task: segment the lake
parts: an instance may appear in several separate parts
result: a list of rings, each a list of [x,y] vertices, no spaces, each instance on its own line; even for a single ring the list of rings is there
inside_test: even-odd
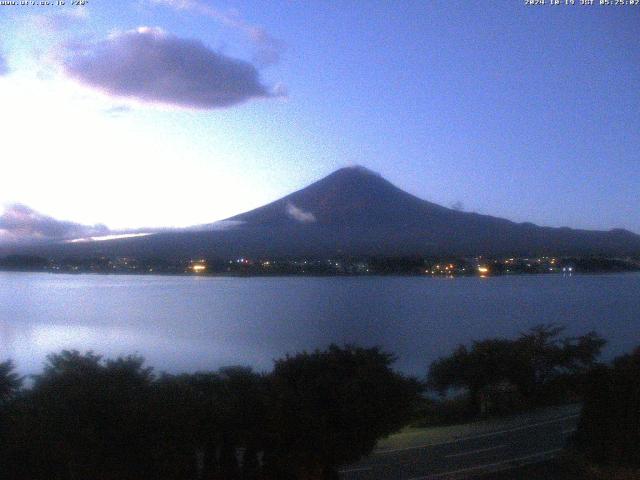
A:
[[[172,372],[214,369],[226,365],[249,365],[259,370],[269,370],[274,359],[293,352],[325,347],[330,343],[355,343],[365,346],[379,345],[398,355],[397,368],[407,373],[423,376],[432,360],[449,353],[458,344],[495,336],[514,336],[535,324],[555,322],[567,326],[567,335],[579,335],[595,329],[609,341],[604,358],[609,359],[640,344],[640,274],[503,276],[491,278],[369,277],[256,277],[252,278],[173,276],[84,275],[0,272],[0,359],[13,358],[21,373],[39,372],[47,354],[64,349],[92,350],[109,357],[133,353],[143,354],[150,366]]]

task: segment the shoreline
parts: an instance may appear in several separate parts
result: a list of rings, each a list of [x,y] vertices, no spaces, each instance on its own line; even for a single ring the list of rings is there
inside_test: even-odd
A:
[[[315,278],[358,278],[377,277],[422,278],[449,280],[463,278],[475,278],[485,280],[493,278],[512,277],[526,277],[539,276],[562,277],[601,275],[636,274],[640,273],[640,269],[634,270],[607,270],[587,272],[573,272],[569,274],[561,272],[544,273],[532,272],[506,273],[482,276],[478,275],[434,275],[410,273],[374,273],[360,274],[342,273],[338,274],[334,273],[323,274],[319,273],[302,273],[246,274],[231,272],[204,273],[174,272],[130,272],[118,271],[110,272],[88,271],[60,271],[25,269],[12,269],[0,268],[0,273],[46,273],[54,275],[73,275],[130,276],[186,277],[201,278],[288,278],[292,277]]]

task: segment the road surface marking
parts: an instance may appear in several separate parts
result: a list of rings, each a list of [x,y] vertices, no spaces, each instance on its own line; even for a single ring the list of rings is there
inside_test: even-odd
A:
[[[419,449],[450,444],[498,435],[515,431],[523,430],[543,425],[559,422],[568,419],[577,417],[581,414],[574,414],[566,416],[552,419],[545,421],[493,432],[472,436],[464,437],[444,442],[420,445],[416,446],[394,449],[382,450],[374,451],[373,454],[386,454]]]
[[[571,434],[577,431],[577,428],[572,428],[568,429],[565,429],[560,432],[564,435],[569,434]]]
[[[472,450],[454,454],[445,455],[445,458],[452,458],[461,456],[470,455],[477,453],[480,453],[488,451],[508,447],[506,446],[508,445],[505,444],[486,448]]]
[[[514,458],[493,463],[480,465],[457,470],[428,475],[420,477],[415,477],[408,480],[434,480],[457,474],[486,469],[508,464],[515,462],[519,462],[523,460],[527,460],[538,457],[543,457],[549,455],[555,454],[563,450],[562,448],[556,448],[558,449],[549,450],[528,455]]]
[[[341,474],[352,473],[364,471],[368,471],[372,470],[372,467],[357,467],[359,468],[355,468],[340,470],[339,473]]]

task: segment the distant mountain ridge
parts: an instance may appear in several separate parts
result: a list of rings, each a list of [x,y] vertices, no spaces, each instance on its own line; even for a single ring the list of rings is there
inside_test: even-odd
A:
[[[596,231],[565,228],[542,227],[529,223],[517,223],[501,218],[450,209],[418,198],[398,188],[377,174],[362,167],[345,167],[302,189],[261,207],[218,222],[179,232],[167,232],[136,238],[58,246],[51,252],[58,255],[103,253],[109,255],[167,258],[208,257],[229,258],[235,256],[264,257],[350,255],[527,255],[539,254],[570,255],[600,254],[605,255],[640,255],[640,236],[625,230]]]

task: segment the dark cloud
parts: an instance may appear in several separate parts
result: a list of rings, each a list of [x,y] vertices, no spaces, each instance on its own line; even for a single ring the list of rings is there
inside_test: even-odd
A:
[[[58,241],[95,241],[138,236],[167,232],[186,231],[212,231],[234,229],[245,223],[241,221],[226,220],[208,224],[183,228],[165,227],[155,227],[113,230],[102,224],[90,225],[85,225],[73,222],[60,220],[42,214],[23,204],[16,203],[8,205],[0,216],[0,244],[45,242]]]
[[[63,63],[68,74],[86,84],[104,91],[112,95],[150,102],[200,109],[227,107],[255,98],[276,96],[261,83],[257,69],[250,63],[214,52],[199,41],[178,38],[159,29],[142,27],[136,30],[112,35],[105,40],[91,44],[80,50],[73,50]]]
[[[8,206],[0,217],[0,240],[17,242],[30,241],[59,241],[78,238],[107,235],[111,231],[105,226],[100,224],[92,226],[84,225],[72,222],[58,220],[35,211],[29,207],[21,204],[13,204]]]

